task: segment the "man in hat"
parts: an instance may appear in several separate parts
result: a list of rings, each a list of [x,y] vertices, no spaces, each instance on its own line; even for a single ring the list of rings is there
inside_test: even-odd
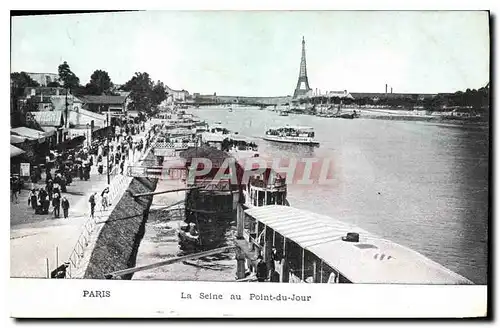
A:
[[[59,218],[60,214],[60,205],[61,203],[60,196],[58,193],[54,193],[53,196],[52,203],[54,210],[54,216],[55,218]]]
[[[63,215],[66,220],[68,218],[68,214],[69,206],[70,208],[69,202],[65,196],[63,196],[61,202],[61,206],[63,209]]]

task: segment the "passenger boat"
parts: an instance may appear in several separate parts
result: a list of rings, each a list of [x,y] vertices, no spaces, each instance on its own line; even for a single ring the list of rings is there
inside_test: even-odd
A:
[[[281,175],[269,168],[264,171],[265,172],[252,174],[251,170],[247,174],[249,177],[248,181],[243,181],[245,188],[243,188],[244,204],[246,208],[270,205],[282,205],[289,206],[289,203],[287,199],[287,190],[286,179]]]
[[[285,143],[301,144],[303,145],[318,146],[319,142],[314,139],[315,134],[313,128],[305,126],[287,126],[272,128],[267,131],[265,136],[263,138],[264,140]]]
[[[238,220],[242,238],[236,240],[236,244],[245,252],[246,256],[257,253],[263,255],[264,262],[268,264],[275,282],[318,283],[355,283],[378,284],[473,284],[470,280],[452,271],[411,249],[375,235],[357,227],[334,219],[330,217],[287,206],[271,205],[267,206],[247,208],[239,212]]]

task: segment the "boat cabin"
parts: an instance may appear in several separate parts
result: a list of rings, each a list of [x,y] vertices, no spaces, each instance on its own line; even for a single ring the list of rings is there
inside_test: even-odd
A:
[[[251,175],[247,174],[249,177],[248,182],[244,181],[245,187],[243,193],[245,197],[245,205],[249,207],[271,205],[288,205],[288,202],[286,198],[287,192],[286,180],[284,177],[268,168],[264,173]]]
[[[285,127],[280,127],[270,128],[266,133],[267,135],[278,136],[298,137],[313,138],[315,137],[314,129],[312,127],[298,126],[283,126]]]

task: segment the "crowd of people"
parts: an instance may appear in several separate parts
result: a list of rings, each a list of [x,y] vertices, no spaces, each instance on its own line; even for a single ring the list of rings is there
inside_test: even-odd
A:
[[[114,134],[109,141],[104,138],[98,139],[90,145],[81,144],[71,149],[53,150],[46,156],[45,162],[38,165],[32,166],[30,179],[28,180],[29,188],[28,206],[32,208],[35,214],[48,215],[52,205],[52,212],[56,218],[60,217],[61,207],[64,218],[68,218],[70,204],[68,199],[63,194],[67,192],[67,186],[72,184],[74,180],[89,181],[91,177],[92,166],[96,166],[97,175],[108,174],[104,169],[107,161],[109,172],[124,174],[125,162],[135,157],[136,152],[140,152],[149,147],[150,141],[149,135],[139,140],[134,141],[133,137],[146,129],[144,123],[126,123],[121,127],[117,127]],[[26,181],[14,174],[11,178],[11,201],[19,204],[19,196]],[[106,210],[111,205],[109,201],[109,187],[106,187],[100,194],[101,211]],[[98,193],[93,193],[89,200],[91,207],[91,216],[94,216]],[[45,173],[44,181],[41,172]]]

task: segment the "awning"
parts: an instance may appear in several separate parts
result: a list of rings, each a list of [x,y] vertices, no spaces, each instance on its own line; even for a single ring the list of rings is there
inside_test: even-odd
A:
[[[25,153],[25,151],[12,145],[10,145],[10,158],[18,156],[24,153]]]
[[[16,135],[10,135],[10,143],[13,144],[17,144],[25,142],[27,140],[33,140],[28,138]]]
[[[26,138],[34,140],[38,140],[42,143],[44,141],[46,136],[45,133],[47,132],[44,132],[24,127],[17,127],[19,128],[15,128],[11,129],[11,134],[13,134]]]

